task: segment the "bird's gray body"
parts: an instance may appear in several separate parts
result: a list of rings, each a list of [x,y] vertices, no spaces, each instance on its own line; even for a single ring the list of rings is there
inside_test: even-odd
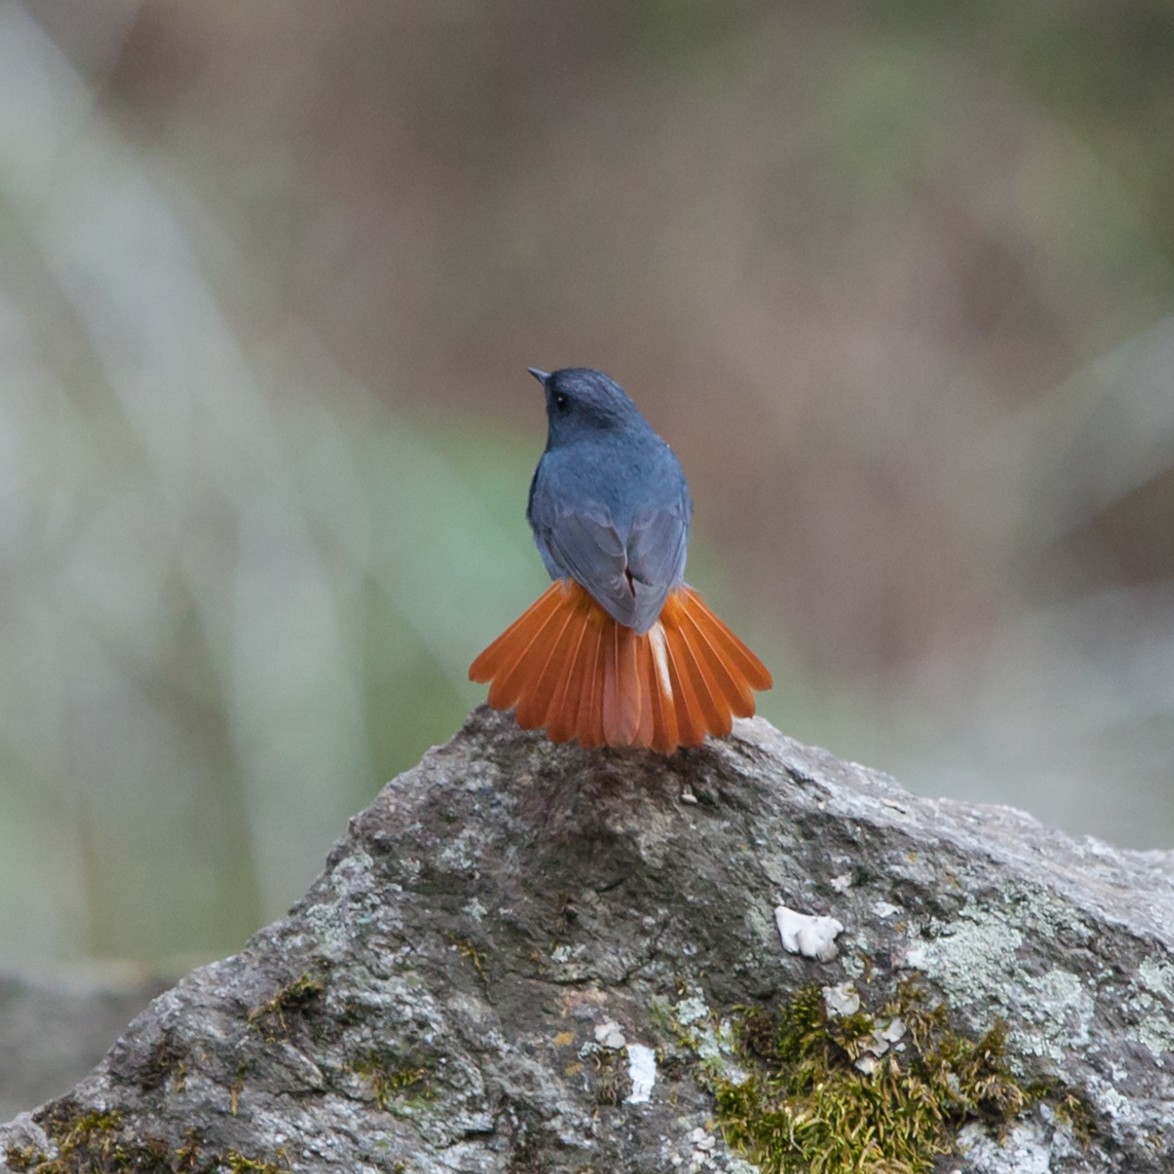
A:
[[[545,388],[548,422],[548,443],[532,478],[527,513],[538,549],[552,578],[572,578],[581,584],[614,619],[642,634],[656,623],[669,592],[683,581],[692,504],[681,466],[667,443],[656,434],[621,387],[603,373],[585,368],[567,368],[549,374],[532,370]]]

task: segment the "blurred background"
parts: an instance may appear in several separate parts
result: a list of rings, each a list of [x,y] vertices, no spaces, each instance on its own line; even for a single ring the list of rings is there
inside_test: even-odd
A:
[[[545,584],[523,515],[528,479],[545,439],[541,397],[525,366],[597,365],[621,381],[682,458],[698,505],[689,578],[775,670],[761,712],[788,734],[890,772],[918,792],[1017,805],[1058,826],[1140,848],[1174,840],[1174,7],[1166,3],[772,4],[732,0],[299,4],[293,0],[0,0],[0,960],[120,959],[162,973],[232,951],[303,892],[348,820],[391,776],[452,735],[485,691],[465,680],[468,662]]]

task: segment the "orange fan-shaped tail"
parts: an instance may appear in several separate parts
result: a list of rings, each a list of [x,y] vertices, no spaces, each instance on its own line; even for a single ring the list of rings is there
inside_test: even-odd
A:
[[[488,703],[496,709],[516,708],[516,719],[523,728],[544,728],[552,742],[576,739],[584,746],[641,746],[667,754],[679,747],[701,744],[706,734],[727,735],[734,716],[751,716],[755,709],[753,691],[771,688],[771,674],[752,652],[707,608],[697,593],[684,584],[670,592],[658,621],[643,636],[614,620],[580,585],[571,580],[558,580],[471,664],[469,679],[490,684]]]

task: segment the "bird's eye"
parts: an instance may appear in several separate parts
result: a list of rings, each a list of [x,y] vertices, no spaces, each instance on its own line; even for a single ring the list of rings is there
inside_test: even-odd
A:
[[[553,397],[555,407],[560,411],[565,411],[569,405],[569,398],[564,392],[554,392]]]

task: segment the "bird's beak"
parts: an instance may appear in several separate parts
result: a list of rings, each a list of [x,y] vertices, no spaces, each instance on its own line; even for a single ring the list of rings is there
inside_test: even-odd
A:
[[[544,385],[549,378],[550,374],[534,367],[529,367],[527,369],[531,375],[535,377],[538,381]]]

